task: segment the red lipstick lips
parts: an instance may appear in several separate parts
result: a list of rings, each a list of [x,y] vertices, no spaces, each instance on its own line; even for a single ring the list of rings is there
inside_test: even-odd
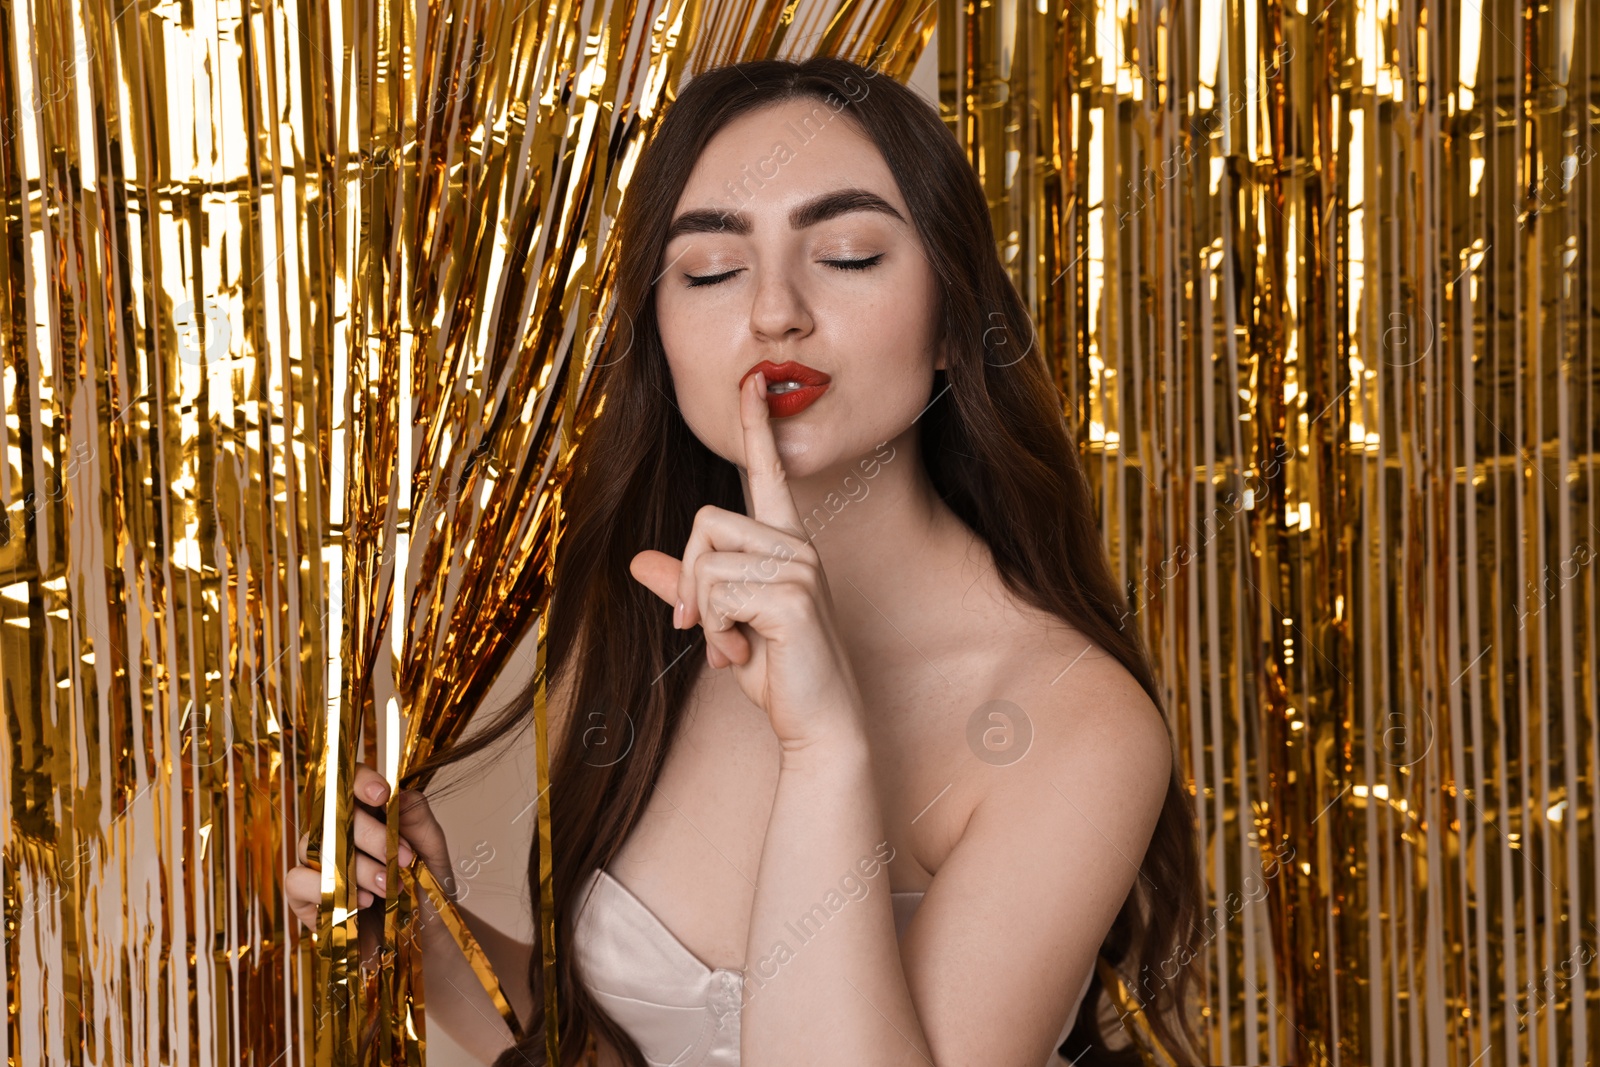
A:
[[[767,403],[770,418],[783,418],[797,414],[805,409],[825,392],[831,381],[830,375],[791,360],[776,364],[764,360],[751,367],[740,380],[741,389],[746,379],[758,371],[763,372],[767,385]]]

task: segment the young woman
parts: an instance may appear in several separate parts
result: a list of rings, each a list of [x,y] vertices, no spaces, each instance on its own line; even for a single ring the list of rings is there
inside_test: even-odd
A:
[[[629,181],[619,221],[618,332],[595,371],[598,404],[567,491],[547,637],[556,926],[563,1060],[578,1063],[591,1036],[604,1064],[1002,1065],[1114,1062],[1126,1041],[1095,969],[1097,955],[1119,968],[1167,1047],[1186,1063],[1197,1057],[1188,1001],[1199,889],[1193,824],[1154,676],[1113,578],[1058,393],[1022,303],[1000,262],[982,187],[935,110],[903,85],[845,60],[747,62],[700,73],[670,107]],[[501,1065],[544,1062],[542,995],[516,990],[529,1037],[516,1049],[438,923],[424,924],[428,1016]],[[449,871],[445,836],[416,792],[404,798],[402,859]],[[360,902],[382,895],[383,823],[364,810],[356,822]],[[480,930],[501,977],[543,982],[541,952]],[[450,759],[466,757],[529,721],[533,681],[518,700]],[[295,910],[310,924],[318,904],[316,872],[299,866],[288,877]],[[381,803],[383,779],[362,767],[358,795]]]

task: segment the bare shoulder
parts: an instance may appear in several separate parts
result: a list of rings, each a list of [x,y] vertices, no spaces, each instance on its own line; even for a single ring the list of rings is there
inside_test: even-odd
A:
[[[1054,781],[1058,791],[1114,789],[1119,802],[1157,809],[1165,795],[1173,758],[1172,735],[1163,713],[1132,672],[1113,652],[1064,620],[1034,610],[995,654],[991,689],[1029,737],[1028,761]]]
[[[955,637],[972,651],[961,659],[982,682],[977,697],[988,700],[1000,714],[1012,716],[1030,741],[1028,760],[1063,770],[1078,770],[1085,761],[1107,761],[1146,780],[1155,778],[1163,797],[1172,755],[1171,732],[1161,709],[1113,650],[1110,640],[1097,641],[1083,628],[1026,600],[999,579],[981,543],[973,543],[979,577],[962,601],[979,607],[975,628]]]
[[[953,1062],[1037,1063],[1059,1034],[1072,1000],[1093,973],[1096,956],[1135,886],[1171,781],[1171,743],[1160,708],[1113,652],[1064,621],[1048,625],[1010,614],[992,623],[963,664],[972,664],[982,709],[998,712],[992,731],[1003,744],[989,751],[968,727],[967,741],[978,760],[966,760],[965,824],[941,863],[901,944],[907,982],[931,1044]],[[972,716],[980,734],[987,725],[981,715]]]

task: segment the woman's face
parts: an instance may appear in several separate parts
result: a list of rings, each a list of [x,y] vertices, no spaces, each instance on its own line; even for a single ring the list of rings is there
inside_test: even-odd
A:
[[[656,314],[682,415],[699,439],[722,458],[746,467],[739,411],[739,384],[757,363],[794,361],[828,376],[827,386],[801,411],[785,415],[781,407],[815,391],[780,402],[771,424],[788,477],[797,480],[847,464],[910,428],[931,399],[934,370],[946,365],[936,340],[940,290],[898,186],[875,144],[832,102],[806,97],[748,112],[718,131],[697,161],[677,206],[655,286]],[[769,409],[776,383],[769,373]]]

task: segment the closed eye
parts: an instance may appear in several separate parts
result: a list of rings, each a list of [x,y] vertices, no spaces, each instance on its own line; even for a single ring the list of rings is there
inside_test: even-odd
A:
[[[736,270],[714,275],[700,276],[685,274],[689,288],[717,284],[736,273]]]
[[[823,260],[819,261],[841,270],[858,271],[869,269],[877,264],[883,257],[881,253],[867,258],[855,260]],[[700,276],[685,274],[688,287],[697,287],[719,284],[740,271],[732,270],[720,274]]]
[[[823,262],[843,270],[864,270],[876,265],[883,257],[882,253],[864,259],[852,260],[821,260]]]

